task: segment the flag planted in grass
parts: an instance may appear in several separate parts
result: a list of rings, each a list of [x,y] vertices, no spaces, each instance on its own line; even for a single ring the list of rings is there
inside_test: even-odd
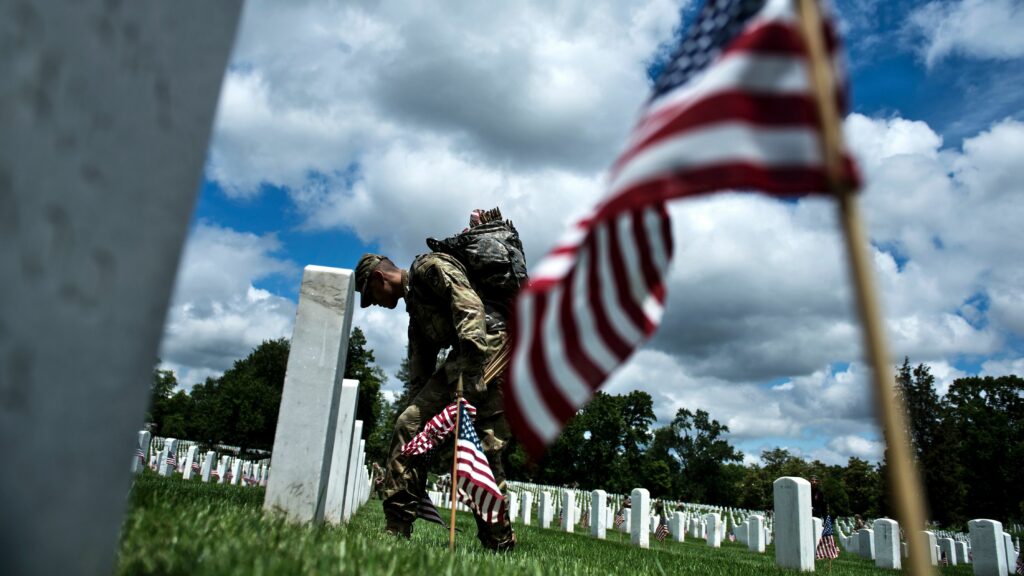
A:
[[[810,77],[808,55],[793,0],[707,0],[655,83],[624,152],[611,167],[605,197],[567,232],[532,272],[530,283],[518,294],[513,321],[513,342],[505,398],[507,418],[527,451],[536,458],[604,382],[660,324],[666,296],[665,278],[672,258],[672,234],[666,201],[723,190],[758,190],[782,196],[830,192],[833,188],[821,142],[823,129]],[[838,184],[855,188],[857,180],[852,161],[845,156]],[[837,59],[839,44],[831,23],[825,22],[825,37],[830,58]],[[844,109],[843,89],[831,95]]]
[[[824,520],[822,534],[816,550],[815,559],[835,559],[840,555],[834,539],[834,534],[832,521],[830,516],[827,514]]]
[[[661,518],[655,534],[656,539],[660,542],[663,542],[668,535],[669,531],[668,523],[663,515]]]
[[[501,521],[504,510],[504,499],[497,485],[480,441],[472,423],[468,403],[461,399],[456,445],[456,470],[458,495],[476,514],[489,523],[497,523]]]

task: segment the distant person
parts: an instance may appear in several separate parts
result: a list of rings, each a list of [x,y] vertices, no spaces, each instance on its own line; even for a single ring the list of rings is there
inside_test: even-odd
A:
[[[819,480],[816,475],[812,475],[810,482],[811,488],[811,496],[812,516],[818,518],[823,519],[830,515],[829,505],[825,496],[821,489]]]
[[[867,527],[865,523],[859,514],[854,514],[854,532],[858,531]]]

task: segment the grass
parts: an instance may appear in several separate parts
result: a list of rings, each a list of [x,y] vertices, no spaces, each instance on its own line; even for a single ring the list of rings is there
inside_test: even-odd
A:
[[[261,512],[264,489],[216,485],[160,477],[147,471],[136,480],[121,535],[118,574],[202,575],[339,574],[522,575],[526,574],[561,575],[647,574],[738,575],[791,574],[774,566],[774,549],[770,546],[765,554],[752,554],[742,544],[726,542],[719,550],[707,547],[703,542],[659,543],[652,538],[648,551],[631,546],[626,534],[609,532],[609,540],[600,541],[583,534],[570,534],[516,524],[518,546],[512,553],[497,555],[483,550],[475,538],[475,526],[471,516],[459,513],[456,553],[447,551],[447,532],[436,525],[418,522],[410,542],[384,535],[380,502],[372,499],[346,526],[297,526]],[[844,552],[831,566],[831,575],[893,574],[875,568],[872,563]],[[971,574],[970,566],[942,568],[941,574]],[[830,572],[827,561],[818,561],[817,572]]]

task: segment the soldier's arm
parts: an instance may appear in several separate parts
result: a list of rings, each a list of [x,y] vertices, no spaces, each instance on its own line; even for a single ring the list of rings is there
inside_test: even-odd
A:
[[[450,311],[455,328],[459,355],[459,365],[466,389],[479,385],[487,357],[485,312],[483,303],[460,267],[443,261],[431,267],[428,276],[432,288],[450,304]]]
[[[414,396],[424,385],[434,372],[437,358],[440,348],[429,339],[423,336],[414,324],[410,322],[408,333],[409,384],[410,396]]]

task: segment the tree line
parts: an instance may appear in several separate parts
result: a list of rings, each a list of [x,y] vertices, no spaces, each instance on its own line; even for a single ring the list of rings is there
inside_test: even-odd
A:
[[[669,423],[657,427],[652,396],[640,390],[614,396],[600,392],[571,420],[540,462],[531,462],[514,439],[504,454],[504,468],[509,479],[626,493],[639,485],[649,489],[653,497],[753,509],[772,509],[773,481],[781,476],[818,477],[833,515],[894,516],[885,483],[886,459],[877,464],[852,456],[843,466],[806,460],[780,447],[762,452],[757,464],[743,464],[744,455],[728,442],[728,427],[710,417],[708,411],[680,408]],[[907,407],[908,430],[926,493],[930,519],[945,527],[962,527],[968,519],[984,517],[1020,521],[1024,516],[1024,494],[1014,488],[1024,484],[1024,379],[1017,376],[959,378],[941,396],[934,377],[926,363],[913,367],[907,358],[898,369],[894,389]],[[155,369],[148,419],[157,435],[197,440],[209,446],[228,445],[247,451],[271,451],[290,346],[286,339],[264,341],[219,378],[208,378],[187,393],[179,389],[172,371]],[[368,461],[384,464],[395,420],[410,400],[407,363],[395,374],[405,388],[393,404],[380,392],[387,376],[378,365],[361,329],[354,327],[349,338],[345,377],[360,381],[357,417],[363,421]],[[444,454],[434,459],[437,473],[448,470]]]

